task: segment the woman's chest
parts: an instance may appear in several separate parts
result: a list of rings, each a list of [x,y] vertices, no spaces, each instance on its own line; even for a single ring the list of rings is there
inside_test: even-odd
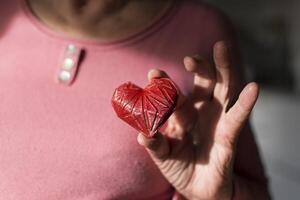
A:
[[[113,111],[110,101],[114,88],[125,81],[132,81],[138,84],[146,84],[147,68],[138,68],[138,64],[133,61],[127,63],[114,61],[104,62],[99,58],[95,58],[98,62],[88,58],[81,66],[72,85],[67,86],[55,82],[54,66],[46,63],[42,64],[44,68],[39,70],[42,61],[37,60],[23,64],[13,60],[6,59],[5,63],[0,61],[0,111],[0,199],[56,199],[74,199],[78,200],[148,198],[165,199],[171,194],[170,187],[151,160],[145,150],[136,143],[136,131],[118,119]]]

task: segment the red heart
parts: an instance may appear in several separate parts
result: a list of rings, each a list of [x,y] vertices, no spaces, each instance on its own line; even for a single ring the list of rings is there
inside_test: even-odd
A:
[[[170,79],[166,78],[154,78],[147,87],[143,89],[135,85],[130,82],[123,84],[116,89],[113,95],[112,100],[112,105],[119,118],[120,118],[136,129],[141,132],[148,137],[153,137],[158,130],[166,121],[173,112],[177,102],[178,96],[177,90],[174,84]]]

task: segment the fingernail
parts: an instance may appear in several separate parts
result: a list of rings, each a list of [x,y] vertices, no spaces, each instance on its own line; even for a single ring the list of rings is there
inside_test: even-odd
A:
[[[137,141],[140,145],[145,146],[145,143],[144,138],[142,133],[139,133],[137,137]]]
[[[259,88],[258,84],[254,82],[250,83],[247,87],[247,91],[249,91],[258,90]]]

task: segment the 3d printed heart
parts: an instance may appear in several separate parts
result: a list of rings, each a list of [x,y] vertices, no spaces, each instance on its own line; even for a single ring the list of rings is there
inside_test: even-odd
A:
[[[171,80],[167,78],[155,78],[151,80],[149,85],[144,89],[141,88],[135,85],[130,82],[123,84],[116,89],[113,95],[112,100],[112,105],[119,118],[123,120],[133,127],[137,130],[141,132],[147,137],[152,137],[156,134],[158,130],[166,121],[173,112],[176,106],[178,95],[177,90],[175,86]]]

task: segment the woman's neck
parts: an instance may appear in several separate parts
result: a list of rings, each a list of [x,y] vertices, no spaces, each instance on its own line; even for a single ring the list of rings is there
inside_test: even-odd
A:
[[[28,4],[33,12],[42,22],[55,31],[66,34],[71,37],[83,39],[89,38],[90,39],[104,40],[106,41],[120,39],[132,34],[140,30],[149,24],[166,10],[170,5],[173,0],[163,0],[159,1],[147,0],[27,0]]]

